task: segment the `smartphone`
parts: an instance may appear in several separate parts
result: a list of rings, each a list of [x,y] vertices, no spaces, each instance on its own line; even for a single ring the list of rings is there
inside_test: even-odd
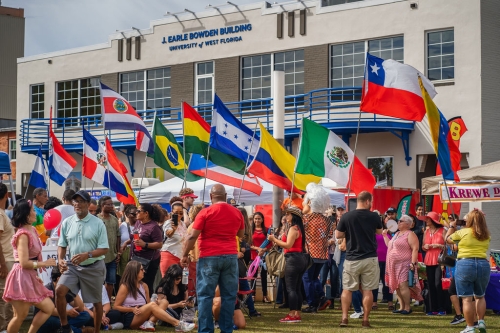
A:
[[[268,232],[269,235],[274,234],[274,228],[270,228],[269,227]]]
[[[172,214],[172,215],[171,219],[174,226],[177,226],[178,224],[179,218],[178,214]]]
[[[189,296],[187,300],[188,303],[190,303],[194,301],[195,296]]]

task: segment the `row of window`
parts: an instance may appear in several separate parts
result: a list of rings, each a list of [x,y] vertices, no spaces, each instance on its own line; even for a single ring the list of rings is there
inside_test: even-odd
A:
[[[330,88],[347,88],[331,97],[335,101],[351,101],[360,99],[360,91],[352,87],[361,87],[364,74],[366,51],[383,59],[393,59],[404,64],[404,36],[395,36],[386,38],[332,45],[330,47]],[[291,51],[243,57],[241,61],[241,100],[257,100],[271,97],[271,77],[272,69],[285,71],[285,95],[289,96],[285,102],[302,101],[304,92],[304,49]],[[171,71],[169,67],[120,74],[120,93],[138,110],[154,109],[159,110],[171,107]],[[57,91],[56,114],[58,118],[73,118],[101,113],[101,104],[99,92],[99,77],[57,82]],[[427,35],[427,75],[430,80],[445,80],[454,79],[454,30],[430,32]],[[214,92],[214,61],[195,64],[195,105],[212,104]],[[31,118],[44,118],[44,85],[31,85]],[[243,107],[250,108],[263,108],[265,102],[259,101],[247,102]],[[201,111],[208,111],[210,107],[202,108]],[[163,116],[168,116],[164,111]]]

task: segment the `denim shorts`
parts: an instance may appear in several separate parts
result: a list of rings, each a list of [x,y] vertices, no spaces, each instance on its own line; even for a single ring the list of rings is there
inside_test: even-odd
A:
[[[490,267],[489,262],[485,259],[466,258],[464,259],[457,260],[455,274],[455,283],[458,297],[468,297],[472,296],[479,297],[483,297],[490,279]]]
[[[110,262],[106,264],[105,263],[106,269],[106,273],[105,282],[108,284],[113,284],[113,286],[116,282],[117,264],[114,260]]]

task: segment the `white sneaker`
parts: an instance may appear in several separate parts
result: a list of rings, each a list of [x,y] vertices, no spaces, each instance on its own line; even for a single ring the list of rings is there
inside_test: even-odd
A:
[[[109,330],[119,330],[124,328],[124,327],[123,323],[119,322],[109,325]]]
[[[192,330],[195,328],[195,324],[193,323],[189,323],[182,321],[180,321],[179,325],[175,327],[175,332],[187,332]]]
[[[357,319],[361,318],[364,314],[364,311],[360,311],[362,312],[355,312],[349,316],[351,317],[349,318]]]
[[[480,333],[484,333],[488,332],[486,330],[486,326],[484,320],[479,320],[478,323],[478,328]]]
[[[139,328],[144,331],[154,332],[155,331],[155,327],[153,323],[150,321],[145,321]]]
[[[473,327],[468,327],[468,325],[465,329],[460,332],[461,333],[475,333],[475,328]]]

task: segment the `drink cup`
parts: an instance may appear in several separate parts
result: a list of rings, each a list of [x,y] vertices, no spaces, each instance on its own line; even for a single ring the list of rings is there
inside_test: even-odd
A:
[[[135,233],[133,234],[134,240],[138,240],[140,235],[137,233]],[[142,250],[142,247],[137,245],[135,245],[136,250]]]

